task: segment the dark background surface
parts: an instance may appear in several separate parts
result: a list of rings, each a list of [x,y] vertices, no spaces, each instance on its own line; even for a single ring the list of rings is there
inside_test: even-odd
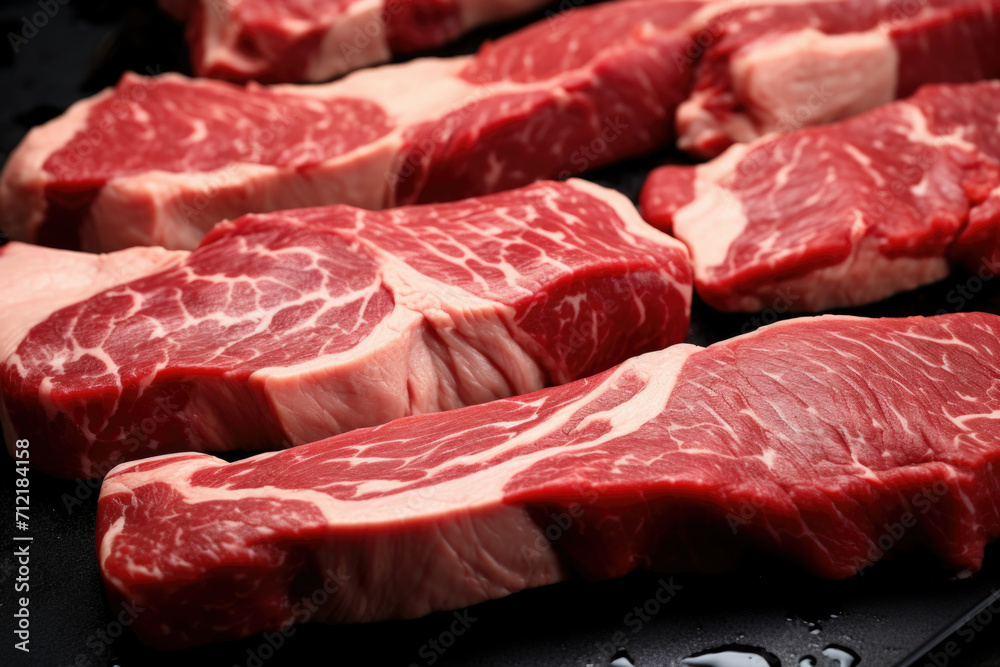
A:
[[[5,517],[0,523],[0,665],[143,667],[161,665],[306,665],[607,666],[622,646],[636,667],[672,667],[693,654],[732,645],[764,649],[784,667],[796,667],[809,655],[819,667],[849,667],[822,653],[832,645],[857,655],[853,663],[872,667],[893,665],[984,667],[1000,664],[1000,544],[988,550],[984,570],[962,580],[919,553],[906,554],[842,583],[819,580],[771,559],[754,560],[737,574],[665,576],[641,572],[611,583],[575,581],[526,592],[469,609],[463,634],[452,636],[453,613],[436,614],[419,620],[346,627],[301,626],[290,637],[265,636],[174,653],[160,653],[143,648],[107,607],[92,545],[98,482],[61,482],[32,472],[30,520],[31,552],[31,654],[14,651],[12,611],[17,597],[12,518],[14,479],[9,472],[1,496]],[[15,53],[7,34],[23,32],[22,18],[40,11],[36,1],[0,2],[0,163],[30,128],[61,113],[69,104],[115,82],[126,68],[141,72],[188,71],[181,29],[156,12],[152,0],[70,0]],[[959,274],[940,283],[851,313],[872,316],[902,316],[960,309],[1000,312],[1000,279],[980,284]],[[719,315],[696,302],[689,341],[704,345],[745,332],[776,316]],[[589,175],[592,179],[635,197],[648,170],[671,156],[658,155]],[[468,53],[485,37],[481,32],[448,50]],[[665,605],[654,601],[665,580],[675,593]],[[765,662],[744,659],[737,667],[761,667]]]

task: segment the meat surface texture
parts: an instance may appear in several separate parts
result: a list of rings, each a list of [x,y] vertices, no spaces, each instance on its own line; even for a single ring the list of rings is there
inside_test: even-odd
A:
[[[679,242],[645,224],[625,196],[575,178],[563,183],[543,182],[519,190],[448,204],[406,207],[380,213],[343,206],[251,215],[217,226],[194,252],[132,249],[105,257],[17,244],[0,249],[0,279],[20,288],[25,302],[53,303],[50,313],[17,310],[0,325],[2,414],[8,447],[19,437],[32,440],[32,464],[60,477],[97,477],[123,461],[178,451],[260,450],[300,444],[412,414],[444,410],[524,393],[598,373],[634,355],[683,341],[689,322],[692,276],[687,252]],[[127,262],[131,274],[115,281],[114,271],[95,271],[100,262],[112,267]],[[54,277],[28,270],[45,263],[63,268]]]
[[[690,57],[698,61],[693,92],[677,113],[679,147],[705,157],[715,156],[734,142],[748,142],[770,132],[782,132],[843,119],[915,92],[922,84],[971,82],[1000,76],[1000,0],[735,0],[712,3],[691,20],[696,46]]]
[[[296,620],[295,604],[324,587],[330,596],[311,621],[333,623],[412,617],[480,602],[577,574],[592,578],[618,577],[636,568],[714,571],[735,566],[746,549],[775,553],[823,577],[848,578],[883,555],[887,530],[905,524],[904,534],[892,533],[895,547],[924,546],[954,568],[979,569],[985,544],[1000,535],[1000,317],[978,313],[894,320],[830,316],[792,320],[705,348],[685,344],[638,357],[590,378],[520,397],[444,413],[417,416],[231,464],[203,454],[181,454],[118,466],[104,481],[99,502],[97,542],[100,567],[112,601],[125,600],[147,609],[132,627],[150,645],[173,648],[278,629]],[[558,538],[545,538],[546,529],[559,525]]]
[[[674,112],[689,84],[690,68],[677,66],[674,56],[688,47],[688,38],[675,27],[700,4],[675,0],[632,0],[576,10],[539,23],[483,47],[475,57],[425,59],[358,72],[336,82],[319,86],[240,87],[212,80],[194,80],[173,74],[150,77],[127,74],[116,87],[76,104],[61,117],[34,129],[10,157],[0,179],[0,224],[13,239],[70,249],[109,251],[136,245],[158,245],[172,249],[191,249],[214,223],[249,213],[337,203],[377,209],[407,204],[455,200],[519,187],[539,179],[563,177],[664,146],[671,141]]]
[[[105,255],[51,250],[27,244],[13,242],[0,247],[0,310],[3,314],[3,321],[0,325],[0,361],[10,358],[19,343],[34,326],[56,311],[107,289],[139,277],[163,270],[176,263],[188,253],[181,251],[169,251],[156,247],[137,247]]]
[[[957,264],[985,278],[1000,273],[1000,134],[996,133],[1000,109],[1000,82],[928,86],[906,101],[895,102],[841,123],[778,135],[731,148],[716,160],[696,167],[664,166],[651,174],[641,193],[642,211],[646,220],[682,239],[693,255],[697,293],[709,304],[721,310],[752,311],[776,308],[810,311],[869,303],[944,278]]]
[[[194,71],[197,75],[242,82],[249,80],[278,83],[323,81],[359,68],[388,61],[394,54],[407,54],[442,46],[476,27],[520,16],[548,4],[547,0],[182,0],[160,0],[161,6],[177,18],[187,22],[186,31]]]

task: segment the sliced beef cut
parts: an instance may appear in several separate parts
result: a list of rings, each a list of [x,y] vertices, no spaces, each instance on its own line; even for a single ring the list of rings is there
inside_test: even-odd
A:
[[[548,0],[161,0],[159,5],[177,18],[185,21],[193,69],[197,75],[238,81],[285,82],[323,81],[359,68],[388,61],[393,55],[413,53],[442,46],[477,27],[523,15],[548,4]]]
[[[843,119],[915,92],[922,84],[971,82],[1000,76],[1000,0],[795,0],[736,0],[711,4],[691,21],[697,46],[689,58],[698,61],[693,92],[677,113],[681,148],[708,157],[716,155],[734,142],[748,142],[770,132],[781,132]]]
[[[692,278],[687,251],[679,242],[645,224],[625,196],[575,178],[455,203],[400,208],[380,213],[343,206],[251,215],[217,226],[193,252],[133,248],[104,257],[13,243],[0,249],[0,294],[17,290],[33,310],[14,309],[0,322],[2,415],[8,448],[19,438],[31,439],[33,465],[60,477],[101,476],[120,462],[168,452],[276,448],[304,443],[411,414],[443,410],[528,392],[599,372],[634,355],[683,341],[689,322]],[[35,271],[43,263],[60,268],[52,275]]]
[[[957,265],[988,278],[1000,272],[1000,137],[1000,82],[928,86],[907,101],[895,102],[841,123],[764,138],[747,145],[734,146],[716,160],[696,167],[665,166],[653,172],[642,190],[642,213],[647,220],[685,242],[692,253],[699,296],[720,310],[753,311],[775,307],[806,311],[864,304],[944,278]]]
[[[15,239],[70,249],[106,251],[137,245],[159,245],[172,249],[191,249],[213,224],[247,213],[343,203],[376,210],[411,203],[455,200],[519,187],[538,179],[563,177],[631,156],[650,152],[671,142],[674,111],[689,85],[690,67],[677,67],[673,57],[689,46],[688,36],[675,28],[700,2],[633,0],[577,10],[542,22],[484,46],[475,57],[420,60],[363,71],[323,86],[240,87],[212,80],[192,80],[173,74],[151,77],[127,74],[116,87],[73,106],[66,114],[33,130],[11,156],[0,178],[0,225]]]
[[[297,620],[296,605],[320,589],[329,594],[310,621],[335,623],[411,617],[456,608],[560,580],[575,572],[591,578],[618,577],[636,568],[713,571],[736,565],[745,548],[775,553],[823,577],[849,577],[893,548],[924,546],[954,568],[978,569],[986,544],[1000,534],[1000,317],[978,313],[924,318],[874,320],[837,316],[791,320],[705,348],[685,344],[641,356],[591,378],[515,398],[438,414],[410,417],[289,450],[230,463],[202,454],[180,454],[119,466],[105,479],[98,504],[98,561],[111,598],[147,609],[131,626],[145,643],[173,648],[278,629]]]
[[[137,278],[166,269],[180,261],[188,253],[181,251],[168,251],[158,247],[138,247],[103,255],[52,250],[18,242],[11,242],[0,247],[0,312],[4,313],[0,327],[0,361],[10,358],[20,342],[36,324],[46,319],[54,312],[105,290]]]

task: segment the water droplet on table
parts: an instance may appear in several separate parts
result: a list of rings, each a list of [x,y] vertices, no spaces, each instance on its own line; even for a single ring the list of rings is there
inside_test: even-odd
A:
[[[703,652],[684,659],[681,664],[690,667],[780,667],[780,662],[776,656],[760,648],[738,645],[729,645]]]

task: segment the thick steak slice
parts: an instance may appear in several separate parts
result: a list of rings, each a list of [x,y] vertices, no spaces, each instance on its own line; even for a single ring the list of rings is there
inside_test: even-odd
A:
[[[127,74],[116,87],[73,106],[65,115],[33,130],[11,156],[0,178],[0,223],[13,239],[97,252],[144,244],[190,250],[215,223],[247,213],[340,203],[375,209],[420,202],[448,201],[515,188],[543,178],[560,178],[666,145],[671,141],[674,112],[689,85],[690,67],[676,65],[673,57],[688,47],[688,37],[675,27],[701,3],[675,0],[633,0],[571,11],[484,46],[474,58],[426,59],[359,72],[323,86],[240,87],[212,80],[194,80],[171,74],[154,77]]]
[[[664,167],[653,172],[642,190],[643,217],[685,242],[693,254],[698,295],[720,310],[755,311],[774,307],[805,311],[864,304],[944,278],[956,263],[987,278],[1000,272],[1000,132],[1000,82],[928,86],[907,101],[895,102],[841,123],[764,138],[747,145],[734,146],[714,161],[695,167]]]
[[[240,81],[255,80],[263,82],[318,82],[366,66],[386,62],[395,54],[407,54],[442,46],[477,27],[523,15],[547,4],[549,0],[160,0],[160,5],[178,19],[187,21],[186,34],[191,51],[192,66],[197,75]]]
[[[912,95],[922,84],[970,82],[1000,76],[1000,0],[734,0],[712,4],[692,19],[697,47],[691,55],[698,62],[692,96],[679,108],[677,120],[680,147],[705,157],[715,156],[734,142],[748,142],[770,132],[783,132],[846,118],[892,100]]]
[[[326,587],[327,601],[310,619],[330,623],[411,617],[475,603],[559,580],[574,571],[593,578],[618,577],[636,568],[714,570],[734,566],[746,547],[775,553],[825,577],[849,577],[893,547],[922,545],[956,568],[978,569],[986,543],[1000,535],[1000,317],[977,313],[925,318],[871,320],[832,316],[787,321],[707,348],[681,345],[639,357],[594,377],[520,397],[439,414],[411,417],[290,450],[229,464],[202,454],[182,454],[119,466],[104,480],[98,510],[97,545],[101,570],[113,601],[126,600],[146,609],[132,627],[147,644],[172,648],[275,630],[298,619],[294,606]],[[899,524],[907,527],[888,544],[882,538]]]
[[[624,196],[583,181],[537,183],[523,189],[460,202],[374,212],[342,206],[253,215],[217,226],[192,253],[177,251],[165,267],[152,264],[119,283],[93,277],[86,255],[34,247],[36,259],[65,267],[57,284],[32,282],[26,298],[54,306],[21,322],[19,313],[0,324],[0,341],[8,353],[0,365],[4,428],[9,448],[17,437],[32,440],[32,464],[60,477],[101,476],[120,462],[168,452],[275,448],[303,443],[411,414],[443,410],[523,393],[597,373],[632,356],[685,339],[693,284],[687,252],[679,242],[645,224]],[[23,279],[16,257],[32,248],[18,244],[10,266],[7,247],[0,251],[0,281]]]

